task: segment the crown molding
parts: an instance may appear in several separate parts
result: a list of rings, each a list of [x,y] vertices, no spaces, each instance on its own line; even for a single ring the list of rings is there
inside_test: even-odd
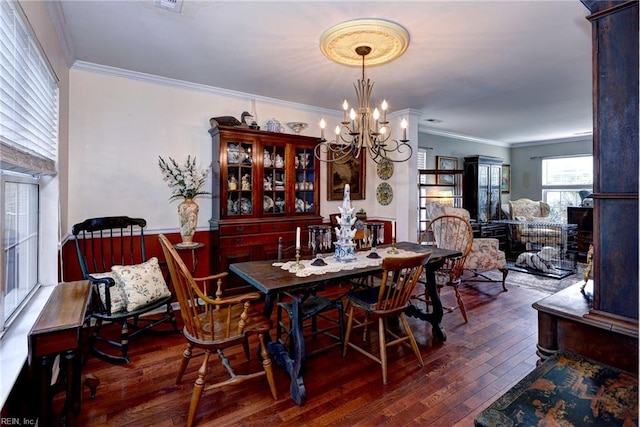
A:
[[[200,84],[145,73],[81,61],[75,61],[72,66],[71,69],[118,77],[180,89],[188,90],[216,95],[241,99],[250,101],[255,100],[277,106],[297,109],[314,113],[336,115],[341,115],[340,111],[321,108],[304,104],[296,103],[267,97]]]
[[[420,125],[418,130],[421,133],[429,134],[467,141],[484,144],[505,147],[510,147],[513,145],[511,144],[499,141],[484,139],[456,133],[452,132],[444,131],[437,130]]]
[[[67,66],[70,66],[73,62],[75,58],[75,53],[72,41],[68,31],[66,22],[60,1],[47,1],[46,3],[54,29],[57,34],[60,44]]]

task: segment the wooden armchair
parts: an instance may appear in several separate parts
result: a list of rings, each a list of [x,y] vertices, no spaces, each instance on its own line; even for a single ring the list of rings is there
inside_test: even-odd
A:
[[[183,333],[187,343],[177,377],[176,384],[180,383],[191,358],[194,347],[204,350],[204,357],[195,382],[186,423],[187,427],[193,426],[202,392],[227,386],[239,384],[247,380],[262,376],[266,376],[273,397],[277,400],[277,395],[271,361],[266,349],[265,336],[272,327],[272,322],[253,307],[250,302],[260,300],[260,294],[256,292],[226,298],[222,298],[222,280],[227,276],[226,272],[202,278],[193,278],[188,267],[184,263],[173,246],[162,233],[159,238],[169,269],[180,306],[180,310],[184,325]],[[242,346],[248,361],[250,359],[249,340],[250,336],[258,336],[262,361],[262,371],[244,374],[236,374],[231,365],[231,361],[225,357],[223,351],[236,346]],[[209,361],[215,353],[229,374],[229,379],[210,384],[205,388],[207,374],[209,373]],[[215,281],[217,285],[215,298],[211,298],[206,291],[201,290],[197,283],[205,283]]]
[[[72,226],[72,233],[75,238],[76,251],[83,277],[92,283],[92,298],[89,312],[95,323],[91,341],[91,352],[102,359],[114,363],[130,363],[127,355],[130,339],[163,323],[170,323],[172,327],[169,332],[179,332],[171,304],[172,296],[163,277],[157,258],[146,259],[144,236],[145,219],[124,216],[113,216],[88,219]],[[120,325],[120,337],[118,341],[108,338],[104,333],[103,327],[112,323]],[[112,346],[120,350],[120,354],[116,355],[106,350]],[[165,308],[161,314],[150,314],[160,308]]]
[[[419,239],[419,243],[452,250],[460,251],[462,255],[455,258],[448,258],[436,273],[436,279],[439,291],[443,286],[451,286],[454,290],[457,302],[466,323],[468,320],[466,310],[463,300],[458,288],[464,268],[466,259],[471,250],[473,242],[473,231],[468,221],[463,217],[452,215],[443,215],[435,218],[427,225],[427,229],[422,233]],[[425,295],[425,299],[428,299],[428,295]],[[452,311],[452,307],[447,310]]]
[[[500,248],[500,243],[498,239],[489,237],[474,237],[471,250],[465,260],[464,268],[468,274],[465,274],[461,281],[468,282],[497,282],[502,284],[503,291],[507,291],[505,282],[509,271],[507,265],[506,255]],[[433,218],[443,215],[455,215],[465,218],[465,220],[470,221],[470,213],[465,209],[448,206],[435,202],[431,202],[427,207],[427,214],[429,218]],[[484,274],[492,270],[499,270],[502,275],[501,279],[494,279]]]
[[[348,346],[353,348],[381,365],[382,369],[383,384],[387,384],[387,347],[409,342],[417,358],[420,368],[424,365],[417,343],[406,319],[404,312],[408,305],[409,299],[423,271],[431,256],[430,252],[409,257],[390,257],[384,258],[382,266],[384,271],[380,286],[351,291],[346,294],[348,318],[347,326],[342,355],[346,356]],[[351,333],[354,328],[364,328],[363,340],[366,345],[368,326],[376,322],[378,326],[379,350],[379,357],[363,347],[350,342]],[[405,331],[406,336],[399,336],[387,327],[388,318],[399,318]],[[364,321],[355,320],[355,309],[365,312]],[[387,343],[386,335],[392,336],[393,340]]]

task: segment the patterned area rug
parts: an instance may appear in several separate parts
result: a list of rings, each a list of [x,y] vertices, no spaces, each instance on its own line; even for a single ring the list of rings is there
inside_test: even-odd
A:
[[[571,352],[554,356],[541,365],[476,417],[475,427],[516,426],[638,426],[638,376],[584,358]]]
[[[518,271],[510,270],[507,276],[506,283],[507,289],[514,286],[520,286],[534,289],[551,294],[558,292],[574,284],[583,282],[582,272],[584,267],[579,264],[577,273],[567,276],[561,279],[552,278]],[[486,276],[494,280],[501,279],[502,273],[496,269],[485,273]],[[462,280],[466,277],[466,272]]]

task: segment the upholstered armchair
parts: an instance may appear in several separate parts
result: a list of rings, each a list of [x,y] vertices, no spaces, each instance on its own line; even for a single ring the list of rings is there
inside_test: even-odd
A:
[[[464,268],[466,272],[462,279],[463,281],[472,282],[501,282],[504,291],[507,291],[505,283],[508,272],[506,257],[504,252],[499,249],[499,241],[495,238],[474,238],[472,248],[465,261]],[[465,209],[448,206],[435,202],[427,204],[426,212],[429,218],[433,218],[443,215],[454,215],[461,216],[470,222],[470,213]],[[502,274],[502,279],[493,279],[484,274],[484,273],[493,270],[499,270]]]

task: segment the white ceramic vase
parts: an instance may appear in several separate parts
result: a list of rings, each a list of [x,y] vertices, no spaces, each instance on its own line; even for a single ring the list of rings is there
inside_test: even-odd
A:
[[[196,231],[198,219],[199,208],[198,204],[191,199],[186,199],[178,205],[178,212],[180,223],[180,232],[182,239],[182,245],[189,245],[193,244],[193,239]]]

